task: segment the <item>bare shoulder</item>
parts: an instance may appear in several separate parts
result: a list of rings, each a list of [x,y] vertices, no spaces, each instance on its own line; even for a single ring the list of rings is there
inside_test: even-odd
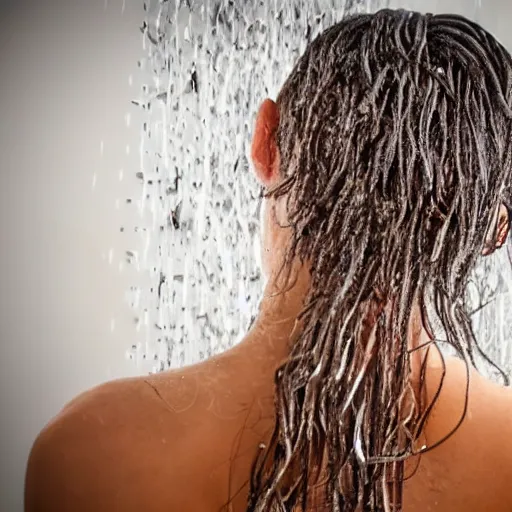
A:
[[[443,374],[445,379],[438,400],[426,425],[424,442],[426,446],[432,446],[450,434],[464,417],[457,430],[441,444],[414,462],[411,467],[416,466],[416,473],[405,486],[411,505],[424,506],[428,504],[438,510],[509,511],[512,500],[510,485],[512,473],[512,391],[487,379],[471,368],[469,372],[469,387],[467,405],[465,412],[466,397],[467,371],[465,363],[455,358],[447,358],[445,371],[440,367],[429,368],[430,375],[427,379],[427,394],[430,401],[437,391]]]
[[[34,443],[28,461],[25,484],[25,512],[52,511],[126,510],[164,510],[171,505],[185,507],[185,502],[179,503],[179,493],[172,494],[173,487],[188,476],[179,465],[171,462],[183,460],[190,424],[189,417],[179,410],[187,395],[179,372],[167,376],[168,385],[183,389],[177,392],[175,402],[163,399],[157,387],[148,378],[123,379],[103,384],[80,395],[69,403],[41,432]],[[158,496],[158,501],[152,504],[150,496]]]
[[[430,379],[427,381],[428,395],[433,396],[440,384],[442,375],[444,374],[444,381],[439,401],[433,412],[433,428],[446,430],[447,424],[453,424],[454,420],[462,416],[466,403],[466,390],[467,392],[467,405],[466,416],[461,425],[462,432],[466,430],[473,435],[481,435],[486,437],[491,434],[496,435],[496,441],[501,440],[504,435],[512,435],[512,389],[493,382],[482,375],[472,367],[468,369],[463,361],[455,358],[447,358],[445,370],[440,367],[432,368]]]

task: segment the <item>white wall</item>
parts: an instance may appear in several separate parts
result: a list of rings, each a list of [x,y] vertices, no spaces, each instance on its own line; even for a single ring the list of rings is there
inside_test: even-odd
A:
[[[129,102],[137,93],[137,61],[143,53],[139,26],[143,18],[142,1],[128,0],[122,14],[122,0],[36,0],[9,7],[2,2],[0,40],[0,319],[0,511],[21,511],[24,472],[29,449],[39,430],[74,395],[103,381],[137,373],[135,365],[125,359],[125,352],[136,339],[129,309],[124,300],[124,292],[132,280],[128,272],[120,274],[116,263],[122,251],[130,247],[129,233],[120,234],[119,227],[130,222],[128,208],[115,209],[115,201],[140,190],[127,178],[119,183],[118,170],[123,166],[126,177],[137,172],[139,128],[135,117],[133,129],[127,129],[124,117],[127,112],[138,112]],[[113,246],[115,263],[111,266],[102,257]],[[110,318],[117,318],[115,332],[110,331]],[[92,191],[92,177],[97,172],[97,187]],[[134,86],[130,88],[127,77],[134,74]],[[100,140],[104,140],[104,156],[100,154]],[[131,156],[126,156],[126,144],[131,145]]]
[[[0,312],[0,511],[21,511],[24,470],[30,446],[42,426],[74,395],[107,379],[138,374],[136,366],[125,359],[125,352],[137,339],[124,293],[134,279],[129,270],[119,274],[116,263],[124,250],[137,243],[132,233],[118,231],[121,225],[130,226],[133,210],[123,207],[124,198],[140,192],[133,179],[118,180],[120,167],[128,178],[138,170],[138,134],[137,111],[129,102],[137,95],[137,59],[144,55],[139,27],[143,17],[142,0],[126,0],[123,13],[123,0],[51,0],[13,3],[0,6],[0,283],[1,287]],[[405,4],[399,0],[393,4],[422,10],[453,11],[474,16],[512,49],[509,21],[512,9],[506,0],[482,0],[484,9],[477,13],[471,1],[412,1]],[[125,113],[133,112],[132,129],[125,127]],[[114,248],[114,265],[101,257]],[[128,75],[134,74],[134,88],[128,85]],[[98,175],[95,191],[91,186],[94,172]],[[116,329],[111,333],[111,317],[116,319]],[[116,211],[115,200],[121,198],[121,208]],[[104,155],[100,154],[100,140],[104,140]],[[126,155],[126,144],[131,146],[131,155]]]

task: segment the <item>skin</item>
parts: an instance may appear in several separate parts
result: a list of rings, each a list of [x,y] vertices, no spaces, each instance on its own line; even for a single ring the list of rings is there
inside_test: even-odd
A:
[[[264,269],[267,281],[258,317],[243,341],[230,350],[197,365],[146,377],[113,381],[95,388],[77,397],[43,429],[33,445],[26,474],[25,512],[60,511],[182,511],[209,512],[219,510],[245,511],[251,465],[261,443],[268,442],[274,423],[273,380],[275,369],[286,358],[296,325],[295,319],[300,310],[309,285],[307,266],[294,265],[294,285],[281,294],[275,294],[283,287],[276,277],[290,233],[282,227],[285,216],[282,203],[269,200],[265,205],[262,249]],[[404,508],[405,512],[510,511],[512,471],[512,390],[491,383],[471,370],[468,414],[457,433],[433,451],[407,462],[406,473],[409,477],[404,486]],[[458,422],[463,410],[466,376],[465,365],[454,359],[447,359],[444,386],[421,442],[428,446],[446,435]],[[274,139],[279,120],[278,105],[267,99],[260,108],[252,148],[252,157],[257,177],[266,188],[279,183],[279,152]],[[427,359],[427,398],[434,396],[443,371],[439,352],[417,350],[411,363],[413,388],[421,360]],[[416,306],[410,318],[409,347],[413,348],[429,339]],[[507,210],[500,205],[497,237],[489,240],[500,247],[506,239],[508,226]],[[322,510],[313,503],[308,510]],[[230,508],[224,508],[231,496]]]

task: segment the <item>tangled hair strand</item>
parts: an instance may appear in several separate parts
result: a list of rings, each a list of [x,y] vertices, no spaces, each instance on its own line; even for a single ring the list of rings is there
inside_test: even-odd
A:
[[[405,459],[435,448],[444,438],[419,449],[418,440],[442,386],[428,405],[414,398],[410,381],[410,356],[406,336],[413,302],[417,298],[426,328],[432,332],[428,312],[435,312],[446,334],[446,340],[466,363],[468,380],[478,347],[470,321],[465,293],[468,277],[484,247],[486,233],[496,229],[496,209],[501,202],[510,204],[512,167],[512,59],[506,50],[485,30],[460,15],[426,15],[405,11],[382,10],[377,13],[352,16],[329,28],[309,45],[281,90],[277,102],[281,116],[276,140],[280,153],[282,182],[266,195],[284,200],[293,235],[282,270],[288,273],[296,260],[311,262],[311,286],[300,319],[304,324],[287,360],[275,373],[276,425],[271,441],[253,464],[247,512],[307,510],[314,487],[322,487],[325,511],[401,511]],[[421,366],[420,387],[424,388],[426,368]]]

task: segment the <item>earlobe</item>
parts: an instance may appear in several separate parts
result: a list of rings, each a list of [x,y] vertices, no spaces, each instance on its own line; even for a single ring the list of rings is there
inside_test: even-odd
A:
[[[498,248],[502,247],[505,243],[508,236],[510,225],[510,220],[509,216],[510,214],[509,210],[503,203],[500,207],[499,222],[497,240],[497,244],[496,244]]]
[[[276,178],[277,169],[278,151],[275,138],[279,122],[279,111],[276,103],[269,99],[265,100],[260,109],[257,117],[251,152],[251,156],[254,164],[256,173],[258,178],[263,185],[268,186],[274,182]]]

